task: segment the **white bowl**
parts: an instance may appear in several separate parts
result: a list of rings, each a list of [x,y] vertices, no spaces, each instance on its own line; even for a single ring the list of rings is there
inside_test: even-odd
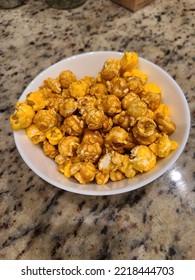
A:
[[[152,63],[142,58],[139,58],[139,69],[148,74],[149,76],[149,81],[152,81],[156,83],[162,88],[163,94],[163,102],[168,104],[171,109],[171,117],[177,126],[176,130],[171,137],[179,143],[179,147],[167,157],[157,162],[155,168],[148,172],[138,175],[131,179],[126,179],[116,182],[109,182],[105,185],[102,186],[92,183],[85,185],[78,184],[74,179],[68,179],[58,172],[56,163],[51,159],[45,156],[39,145],[34,145],[28,138],[24,130],[14,132],[14,137],[17,148],[21,156],[28,166],[40,177],[49,183],[64,190],[76,193],[88,195],[113,195],[128,192],[139,188],[146,185],[159,177],[167,171],[175,162],[181,154],[186,144],[189,135],[190,125],[190,114],[188,105],[183,92],[176,82],[164,70]],[[62,70],[69,69],[71,70],[76,74],[79,79],[86,75],[97,76],[98,71],[100,71],[106,59],[111,58],[121,58],[124,53],[105,51],[101,52],[93,52],[77,55],[63,60],[51,66],[38,75],[28,86],[20,97],[20,101],[25,100],[26,95],[30,92],[37,90],[46,78],[51,77],[57,77]]]

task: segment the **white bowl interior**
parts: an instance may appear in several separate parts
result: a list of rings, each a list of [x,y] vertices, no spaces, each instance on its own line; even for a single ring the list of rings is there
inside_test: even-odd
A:
[[[92,183],[85,185],[81,185],[73,179],[68,179],[58,172],[56,163],[51,159],[45,156],[39,145],[34,145],[28,138],[24,130],[14,132],[14,137],[17,148],[21,156],[28,166],[40,177],[52,185],[71,192],[89,195],[110,195],[122,193],[139,188],[153,181],[167,171],[178,158],[182,152],[186,144],[189,135],[190,125],[190,114],[188,105],[184,94],[178,85],[164,70],[152,63],[142,58],[139,58],[139,69],[148,74],[149,76],[149,81],[152,81],[156,83],[162,88],[163,94],[163,103],[167,103],[171,109],[171,116],[177,127],[175,133],[170,137],[179,143],[179,148],[175,151],[171,153],[168,157],[163,159],[158,162],[154,169],[147,173],[138,175],[131,179],[126,179],[116,182],[109,182],[105,185],[102,186]],[[104,51],[102,52],[93,52],[77,55],[63,60],[51,66],[42,72],[30,83],[21,96],[19,100],[25,100],[26,95],[30,92],[37,90],[46,78],[51,77],[57,77],[61,71],[68,69],[72,70],[79,79],[86,75],[97,76],[98,71],[100,71],[106,59],[111,58],[120,58],[124,54],[117,52],[112,52]]]

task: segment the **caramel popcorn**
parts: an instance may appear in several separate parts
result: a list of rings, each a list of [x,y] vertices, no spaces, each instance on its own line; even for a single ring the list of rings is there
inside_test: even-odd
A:
[[[44,141],[46,138],[45,134],[40,130],[33,124],[32,124],[26,128],[26,133],[29,138],[33,143],[33,144],[37,144]]]
[[[159,86],[153,82],[148,82],[148,75],[138,68],[138,55],[134,52],[125,52],[121,59],[111,58],[105,61],[97,77],[85,76],[81,79],[77,79],[76,75],[71,70],[65,69],[55,78],[47,78],[37,90],[28,94],[25,101],[15,104],[15,113],[10,116],[10,123],[13,130],[25,129],[28,137],[34,144],[40,144],[44,154],[55,161],[57,170],[66,177],[75,179],[81,184],[86,184],[94,181],[99,185],[104,185],[110,180],[114,182],[127,178],[132,178],[138,174],[151,171],[160,159],[166,157],[178,147],[178,143],[168,137],[175,131],[176,126],[172,120],[169,106],[162,103],[162,92]]]
[[[33,109],[30,105],[28,105],[24,102],[17,102],[15,106],[16,113],[12,114],[10,117],[10,123],[12,127],[13,130],[18,130],[26,128],[31,125],[32,122],[35,115],[35,113]]]
[[[47,110],[43,109],[44,110],[39,110],[36,114],[33,120],[34,124],[42,131],[45,132],[56,125],[57,123],[57,116],[56,112],[52,109]]]
[[[61,86],[63,89],[67,89],[70,85],[72,83],[76,81],[76,77],[74,73],[73,72],[69,70],[64,70],[66,71],[62,71],[59,76],[59,81],[61,85]]]

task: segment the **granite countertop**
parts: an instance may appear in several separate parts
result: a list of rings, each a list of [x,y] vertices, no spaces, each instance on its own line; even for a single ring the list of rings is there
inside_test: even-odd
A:
[[[65,11],[49,8],[44,0],[26,0],[22,6],[8,10],[0,9],[0,77],[1,81],[0,102],[0,152],[1,156],[0,179],[0,259],[195,259],[195,120],[194,87],[195,67],[195,11],[194,0],[174,0],[170,1],[156,0],[148,6],[134,13],[108,0],[101,0],[97,1],[89,0],[82,6],[73,10]],[[38,73],[52,64],[68,56],[85,52],[99,50],[130,51],[134,50],[141,56],[157,64],[169,73],[178,83],[185,93],[191,112],[191,133],[187,144],[182,154],[172,168],[157,180],[138,190],[119,195],[98,197],[86,196],[67,192],[59,189],[47,183],[38,177],[24,162],[17,151],[8,118],[13,111],[13,106],[27,85]]]

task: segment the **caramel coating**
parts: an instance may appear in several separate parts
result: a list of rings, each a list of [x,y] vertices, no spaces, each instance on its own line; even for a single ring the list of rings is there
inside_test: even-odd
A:
[[[157,113],[155,119],[155,120],[157,124],[159,129],[164,133],[171,134],[175,131],[176,127],[176,126],[173,122],[170,117],[167,116],[162,114],[163,113]]]
[[[53,91],[51,92],[57,93],[59,93],[57,94],[61,93],[62,89],[61,90],[61,85],[58,79],[55,79],[49,78],[44,81],[44,85],[51,89]]]
[[[110,94],[112,95],[109,95],[104,98],[103,97],[102,103],[104,112],[108,115],[111,116],[117,115],[116,114],[121,112],[121,103],[118,97],[114,95]]]
[[[73,72],[69,70],[64,70],[66,71],[62,71],[59,76],[59,81],[61,85],[61,86],[63,89],[67,89],[70,85],[72,83],[76,81],[76,77],[74,73]]]
[[[37,144],[44,141],[46,138],[45,133],[44,133],[40,130],[33,124],[30,125],[30,126],[26,128],[26,133],[29,138],[33,143],[33,144]]]
[[[52,109],[47,110],[43,109],[44,110],[39,110],[36,114],[33,120],[34,123],[37,128],[42,131],[45,132],[55,126],[56,126],[57,122],[57,116],[56,112]]]
[[[61,127],[62,131],[70,135],[74,136],[78,136],[82,134],[84,130],[84,122],[81,117],[80,117],[76,115],[72,115],[66,118],[65,119],[62,126]]]
[[[46,140],[43,142],[43,151],[45,155],[51,158],[55,158],[58,153],[58,151],[55,147]]]
[[[78,104],[76,100],[73,98],[66,98],[68,99],[64,99],[59,105],[59,111],[62,116],[65,117],[71,116],[77,109]]]
[[[107,88],[109,93],[114,95],[120,99],[121,99],[130,91],[130,87],[129,89],[128,85],[124,78],[118,77],[116,77],[110,81],[107,82]]]
[[[58,145],[58,150],[60,154],[64,157],[71,157],[76,155],[76,152],[78,148],[80,142],[78,137],[74,136],[68,136],[63,138],[62,138]]]

